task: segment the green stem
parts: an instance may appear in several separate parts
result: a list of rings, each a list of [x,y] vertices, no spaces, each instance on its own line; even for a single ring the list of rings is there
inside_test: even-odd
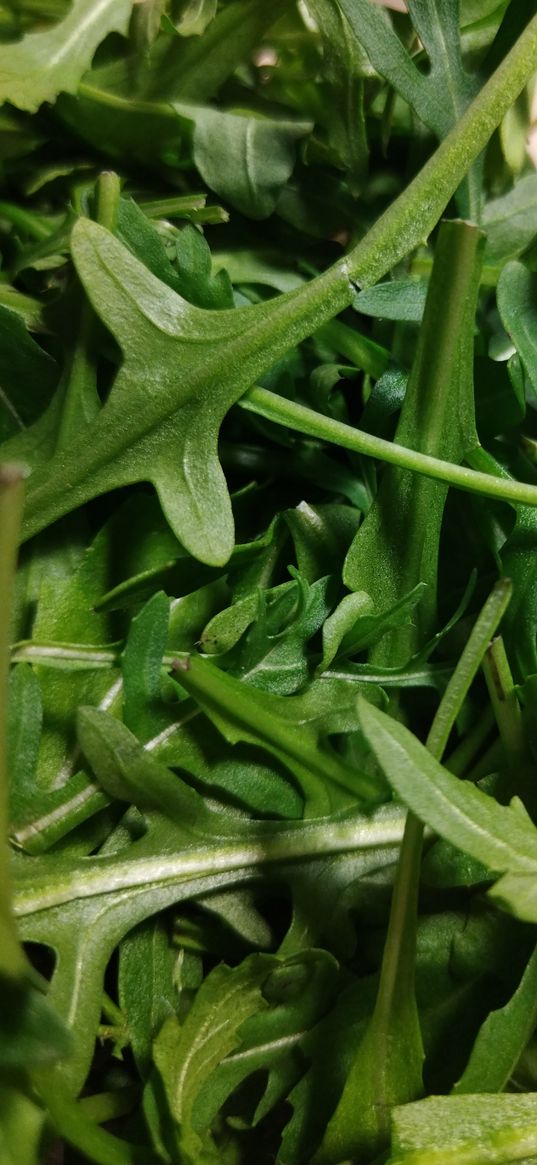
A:
[[[4,218],[11,222],[16,228],[29,235],[37,241],[43,241],[49,238],[52,233],[53,228],[36,215],[14,204],[2,201],[0,204],[0,218]]]
[[[140,208],[148,218],[165,218],[182,217],[184,213],[193,210],[199,210],[205,208],[207,195],[203,193],[191,194],[155,200],[139,201]]]
[[[307,407],[279,396],[266,389],[256,386],[248,391],[238,403],[241,407],[275,423],[291,428],[308,436],[312,436],[358,453],[378,459],[447,483],[463,490],[510,502],[517,502],[533,506],[537,506],[537,487],[526,483],[498,477],[444,461],[361,431],[335,419],[322,415]]]
[[[450,754],[448,759],[444,763],[446,768],[455,775],[464,776],[472,764],[476,756],[482,755],[484,745],[495,725],[495,718],[491,707],[487,706],[473,727],[463,738]]]
[[[500,579],[492,590],[477,619],[442,699],[432,724],[426,743],[429,750],[436,759],[441,758],[453,726],[472,683],[481,665],[491,639],[506,610],[512,594],[512,585],[509,579]]]
[[[79,322],[76,341],[65,375],[65,389],[57,440],[57,450],[67,447],[78,437],[81,426],[92,421],[100,407],[97,393],[94,345],[95,313],[82,288],[78,287],[79,307]],[[120,179],[115,173],[106,171],[99,175],[95,189],[95,220],[112,232],[116,225],[120,194]]]
[[[125,1016],[122,1010],[105,991],[102,995],[101,1005],[103,1016],[112,1024],[124,1031],[126,1024]]]
[[[87,1117],[99,1125],[131,1112],[140,1097],[140,1089],[135,1086],[125,1086],[112,1091],[84,1097],[78,1101],[79,1110]]]
[[[26,971],[26,961],[17,938],[11,912],[11,883],[7,842],[8,832],[9,774],[7,770],[7,713],[12,604],[18,542],[23,508],[23,488],[24,474],[21,468],[13,463],[0,466],[0,971],[12,978],[19,978]]]
[[[415,945],[420,867],[424,828],[421,822],[413,813],[408,812],[396,873],[386,940],[382,963],[380,981],[374,1016],[376,1022],[385,1024],[388,1031],[394,1008],[401,1008],[404,1004],[413,1010],[418,1024],[414,993],[415,957]],[[437,760],[441,759],[451,731],[471,685],[479,669],[491,638],[506,610],[512,591],[510,581],[502,579],[496,585],[480,613],[434,717],[426,742],[427,748]]]
[[[358,331],[347,326],[338,320],[332,320],[322,326],[316,334],[318,338],[335,348],[337,352],[349,359],[357,368],[362,370],[375,379],[379,378],[387,369],[391,360],[390,353],[378,344],[361,335]]]
[[[38,1073],[39,1091],[46,1104],[50,1119],[60,1135],[71,1145],[80,1150],[84,1156],[97,1165],[143,1165],[155,1162],[155,1153],[147,1148],[131,1144],[102,1129],[87,1116],[82,1106],[65,1097],[59,1089],[46,1080],[45,1072]]]
[[[121,183],[118,175],[111,171],[104,171],[99,176],[96,183],[96,221],[113,233],[116,227],[121,189]]]
[[[509,763],[510,768],[515,769],[524,762],[526,750],[523,732],[521,711],[518,701],[514,682],[502,638],[497,636],[490,645],[483,660],[483,670],[500,735]]]

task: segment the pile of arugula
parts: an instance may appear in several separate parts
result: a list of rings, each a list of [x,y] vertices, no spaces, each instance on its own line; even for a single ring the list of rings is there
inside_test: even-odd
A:
[[[350,1165],[476,1165],[537,1159],[537,385],[537,180],[525,147],[537,46],[534,0],[408,0],[408,13],[365,0],[9,0],[0,7],[0,838],[0,1165]]]

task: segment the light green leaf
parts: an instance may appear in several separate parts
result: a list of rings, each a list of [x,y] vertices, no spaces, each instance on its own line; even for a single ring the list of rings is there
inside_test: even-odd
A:
[[[461,1097],[434,1097],[394,1109],[393,1121],[392,1150],[388,1165],[504,1165],[509,1162],[532,1158],[537,1152],[536,1094],[503,1096],[478,1094]]]
[[[51,470],[49,460],[31,476],[27,500],[27,536],[61,514],[114,487],[145,479],[154,482],[166,517],[183,544],[201,560],[218,566],[228,559],[233,547],[233,522],[227,486],[217,457],[218,433],[223,416],[257,375],[289,346],[291,336],[307,333],[349,298],[348,282],[338,272],[325,289],[323,278],[307,295],[305,304],[300,289],[276,301],[236,310],[208,312],[187,303],[152,275],[103,228],[84,219],[73,230],[73,252],[77,266],[95,308],[124,350],[124,361],[105,406]]]
[[[175,26],[177,33],[181,36],[189,37],[195,35],[201,35],[214,18],[216,14],[217,6],[217,0],[188,0],[182,11],[180,19]]]
[[[423,280],[409,279],[384,282],[359,292],[353,302],[353,307],[360,313],[377,318],[420,323],[423,315],[427,291],[427,283]]]
[[[169,1107],[177,1126],[177,1140],[181,1160],[187,1165],[207,1165],[222,1162],[222,1147],[215,1143],[204,1121],[196,1120],[195,1106],[200,1092],[218,1066],[240,1043],[240,1029],[247,1019],[269,1006],[263,995],[262,986],[279,963],[274,956],[254,954],[233,970],[224,965],[215,968],[204,981],[182,1026],[172,1017],[166,1022],[154,1046],[155,1063],[168,1099]]]
[[[0,100],[7,101],[21,109],[34,113],[44,101],[53,102],[60,92],[74,93],[83,74],[89,67],[97,47],[111,32],[126,33],[134,0],[73,0],[66,17],[48,30],[28,33],[19,43],[0,45]]]
[[[261,745],[285,765],[297,779],[306,799],[308,816],[326,813],[331,807],[349,803],[349,799],[381,797],[374,779],[353,767],[336,754],[325,739],[330,691],[325,681],[320,681],[301,696],[282,696],[256,689],[219,670],[206,660],[193,656],[177,674],[181,684],[198,702],[226,739],[232,743],[239,740]],[[346,724],[352,719],[355,697],[351,696],[346,706],[337,708],[337,716]],[[338,731],[333,719],[331,731]]]
[[[325,620],[322,630],[323,654],[320,670],[326,670],[335,657],[342,643],[352,630],[358,620],[371,615],[374,609],[374,604],[370,595],[363,591],[358,591],[352,594],[345,595],[333,613]]]
[[[473,785],[462,781],[443,768],[407,728],[364,701],[360,699],[360,723],[371,748],[397,794],[422,821],[453,844],[485,864],[492,871],[535,876],[537,872],[537,830],[520,804],[502,805]]]
[[[385,634],[409,623],[415,607],[420,602],[427,584],[418,583],[411,592],[396,603],[388,610],[376,613],[372,599],[366,592],[361,591],[345,596],[338,607],[323,625],[323,658],[320,666],[323,671],[330,665],[335,656],[344,657],[352,656],[379,642]]]

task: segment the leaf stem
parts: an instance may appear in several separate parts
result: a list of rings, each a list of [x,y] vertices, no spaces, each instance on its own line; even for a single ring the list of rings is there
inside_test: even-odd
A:
[[[19,465],[7,463],[0,467],[0,969],[11,978],[19,978],[26,969],[26,961],[17,939],[11,912],[11,883],[7,843],[8,831],[9,776],[7,769],[7,714],[9,659],[11,628],[12,604],[17,551],[23,506],[23,490],[24,472]]]
[[[116,225],[121,188],[119,176],[114,171],[103,171],[97,179],[95,196],[96,208],[95,218],[98,223],[114,233]]]
[[[92,421],[99,409],[99,400],[97,392],[97,376],[94,349],[95,315],[93,307],[82,288],[78,285],[76,292],[78,299],[78,313],[79,319],[76,342],[72,350],[65,373],[64,397],[57,439],[57,450],[67,447],[79,436],[80,427]],[[116,224],[120,194],[120,179],[114,172],[106,171],[100,174],[95,185],[95,216],[98,223],[113,232]]]
[[[345,423],[323,415],[308,407],[279,396],[257,385],[248,391],[238,403],[241,407],[277,424],[284,425],[304,434],[321,439],[358,453],[375,458],[447,483],[460,489],[505,501],[537,506],[537,486],[495,476],[450,463],[351,427]]]
[[[415,948],[420,866],[424,831],[423,823],[410,811],[407,816],[396,872],[387,934],[383,956],[378,994],[372,1021],[390,1031],[393,1010],[406,1008],[408,1025],[413,1014],[416,1033],[420,1033],[415,999]],[[426,746],[437,761],[441,759],[451,731],[471,685],[481,664],[491,638],[506,610],[513,588],[508,580],[501,579],[495,586],[476,621],[464,650],[450,680],[436,713],[426,740]]]
[[[483,670],[500,735],[510,767],[514,769],[524,763],[526,750],[522,725],[522,717],[514,682],[504,646],[503,639],[499,636],[491,642],[483,660]]]

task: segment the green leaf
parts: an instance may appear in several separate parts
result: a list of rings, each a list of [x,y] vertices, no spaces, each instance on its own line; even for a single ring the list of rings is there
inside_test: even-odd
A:
[[[49,402],[57,380],[57,370],[54,361],[31,337],[20,317],[7,307],[0,306],[0,439],[4,440],[12,434],[29,425],[42,413]]]
[[[272,956],[256,954],[246,959],[239,967],[232,969],[223,965],[217,967],[208,975],[197,994],[193,1005],[182,1027],[172,1018],[166,1022],[154,1046],[155,1064],[167,1096],[169,1108],[177,1127],[177,1150],[186,1165],[199,1165],[222,1160],[222,1149],[214,1141],[202,1117],[197,1116],[196,1105],[200,1092],[222,1060],[240,1044],[240,1028],[250,1016],[269,1006],[263,995],[263,985],[279,962]]]
[[[252,1074],[264,1071],[268,1074],[266,1086],[253,1114],[252,1125],[258,1124],[287,1093],[303,1073],[304,1048],[311,1030],[333,1001],[338,979],[338,964],[328,952],[320,950],[304,950],[275,966],[262,986],[262,1005],[241,1025],[239,1046],[226,1056],[203,1085],[194,1106],[195,1117],[207,1127],[233,1091]]]
[[[453,844],[498,873],[504,871],[534,876],[537,859],[537,831],[520,803],[512,802],[509,807],[502,805],[473,785],[462,781],[442,767],[409,730],[369,704],[360,700],[360,722],[368,743],[398,795],[421,820]]]
[[[174,38],[150,80],[150,93],[156,93],[159,99],[179,100],[201,102],[213,97],[222,85],[251,54],[263,39],[265,33],[287,10],[290,0],[274,0],[270,7],[258,5],[257,0],[235,0],[220,10],[202,37]]]
[[[503,1007],[491,1012],[481,1027],[463,1074],[453,1088],[453,1095],[502,1091],[506,1086],[520,1057],[529,1041],[537,1023],[537,951],[533,951],[516,991]]]
[[[471,1165],[501,1165],[505,1162],[533,1158],[537,1151],[537,1123],[535,1119],[535,1095],[515,1096],[480,1096],[448,1097],[434,1097],[396,1109],[393,1118],[392,1150],[389,1160],[389,1165]]]
[[[163,917],[156,915],[132,930],[125,936],[120,945],[118,981],[120,1005],[127,1017],[128,1029],[132,1050],[142,1079],[148,1075],[152,1059],[152,1043],[166,1019],[175,1012],[179,999],[178,991],[174,981],[174,976],[180,953],[172,947],[168,928]]]
[[[320,116],[327,126],[329,147],[335,152],[337,163],[348,172],[352,188],[355,193],[362,187],[367,170],[368,152],[363,102],[363,59],[347,21],[343,15],[336,0],[310,0],[308,8],[317,23],[323,44],[323,73],[329,87]]]
[[[184,546],[205,562],[221,565],[229,558],[233,545],[233,526],[229,497],[216,452],[218,429],[227,410],[268,362],[289,345],[289,327],[307,330],[321,318],[337,309],[331,293],[308,294],[308,306],[295,302],[298,291],[278,301],[234,311],[209,313],[186,303],[141,266],[109,233],[90,221],[80,221],[73,231],[73,251],[78,268],[96,310],[104,317],[124,351],[124,361],[105,406],[58,463],[54,473],[37,470],[32,477],[27,506],[27,534],[36,530],[56,516],[113,487],[145,479],[154,482],[165,514]],[[334,288],[338,300],[347,297],[346,284],[338,277]],[[68,476],[72,487],[63,489]],[[222,367],[230,371],[222,380]],[[124,418],[127,399],[129,419]]]
[[[274,694],[283,696],[290,695],[301,689],[310,677],[311,666],[307,652],[307,644],[319,630],[332,606],[333,579],[322,578],[309,585],[298,573],[295,585],[289,591],[285,584],[269,592],[258,592],[250,625],[244,637],[224,662],[226,670],[231,669],[237,678]]]
[[[326,575],[334,573],[334,564],[339,563],[347,551],[355,533],[360,519],[359,513],[346,506],[331,504],[315,506],[303,501],[295,509],[286,511],[285,520],[290,529],[295,547],[299,571],[307,581],[312,583]]]
[[[0,1055],[0,1079],[20,1071],[25,1072],[37,1067],[50,1066],[59,1060],[68,1058],[72,1050],[72,1041],[66,1028],[49,1004],[43,991],[29,980],[15,984],[1,975],[0,1032],[1,1036]]]
[[[376,613],[372,598],[366,592],[358,591],[344,597],[339,605],[323,626],[323,657],[320,667],[323,671],[327,669],[335,658],[345,658],[356,654],[378,643],[385,634],[408,623],[417,604],[422,597],[426,584],[418,583],[410,594],[405,596],[389,610]]]
[[[315,685],[303,696],[281,696],[257,690],[220,671],[207,661],[192,656],[179,674],[181,684],[198,702],[226,738],[232,743],[239,740],[260,744],[288,767],[299,783],[308,802],[310,814],[326,812],[333,798],[339,805],[341,796],[354,798],[379,796],[379,792],[373,779],[343,762],[324,740],[328,689]],[[344,723],[348,723],[354,701],[351,695],[351,709],[337,709]]]
[[[204,181],[214,191],[242,213],[253,219],[264,219],[273,212],[281,189],[290,177],[295,163],[296,143],[312,129],[311,123],[225,112],[220,109],[176,103],[174,107],[179,115],[193,122],[192,145],[194,162]]]
[[[396,320],[419,323],[423,315],[427,292],[427,284],[423,281],[414,279],[380,283],[373,287],[359,292],[353,301],[353,306],[359,313],[381,319]]]
[[[89,68],[96,48],[111,32],[126,33],[134,0],[74,0],[64,20],[47,30],[28,33],[19,43],[0,46],[0,100],[7,101],[21,109],[35,112],[44,101],[53,102],[61,91],[74,93],[83,74]]]
[[[123,717],[126,726],[137,733],[139,739],[145,742],[168,726],[173,716],[167,713],[162,701],[162,679],[163,657],[167,646],[170,602],[162,592],[157,592],[132,620],[126,646],[122,654],[122,667],[124,698]]]
[[[420,119],[441,140],[458,120],[477,89],[477,82],[464,69],[461,53],[459,29],[459,0],[440,0],[433,10],[426,0],[409,0],[408,8],[416,34],[427,54],[429,66],[427,73],[421,71],[391,25],[387,13],[367,0],[337,0],[358,40],[363,45],[374,67],[411,106]],[[476,174],[469,179],[469,191],[465,199],[468,203],[469,213],[475,217],[479,214],[480,186]]]
[[[530,382],[533,394],[537,396],[537,371],[535,337],[535,287],[536,277],[520,261],[514,260],[504,267],[498,281],[497,295],[498,309],[504,326],[515,345],[523,364]]]

